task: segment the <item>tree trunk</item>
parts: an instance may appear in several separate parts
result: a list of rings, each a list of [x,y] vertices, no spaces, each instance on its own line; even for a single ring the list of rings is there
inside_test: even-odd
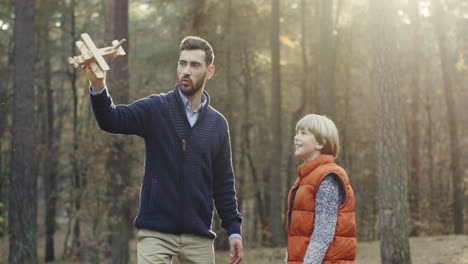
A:
[[[8,150],[11,143],[3,139],[10,126],[8,119],[11,117],[11,98],[8,96],[11,88],[11,82],[2,82],[0,85],[0,98],[4,98],[4,101],[0,105],[0,127],[0,239],[6,234],[6,216],[7,218],[6,206],[8,198],[7,195],[8,178],[11,170],[9,169],[11,155],[5,151],[1,151],[5,149],[6,145]],[[11,48],[13,40],[9,39],[3,47],[7,47],[1,51],[0,56],[8,57],[4,64],[11,63],[13,53]],[[3,68],[0,72],[0,80],[10,80],[11,72],[5,67],[1,67]],[[4,4],[5,12],[10,13],[12,11],[14,4],[12,3]]]
[[[377,128],[378,132],[377,140],[378,176],[378,194],[380,230],[380,241],[381,259],[383,264],[406,264],[411,263],[407,227],[408,223],[407,210],[407,183],[406,150],[403,144],[405,136],[400,105],[398,72],[396,59],[396,34],[394,18],[396,11],[391,0],[370,0],[371,31],[373,44],[373,65],[372,80],[377,89],[377,101],[378,105],[377,118]]]
[[[72,170],[71,182],[73,187],[72,194],[72,201],[71,216],[69,219],[69,226],[72,230],[72,239],[71,250],[69,250],[68,243],[69,232],[67,232],[64,248],[64,255],[67,256],[70,254],[77,254],[76,250],[80,248],[81,226],[80,212],[81,208],[81,188],[82,182],[80,168],[78,159],[79,157],[78,149],[79,151],[78,139],[79,135],[78,126],[78,94],[76,82],[77,80],[77,76],[76,69],[73,68],[69,74],[72,92],[73,104],[73,148],[71,156]],[[71,18],[70,33],[71,54],[75,54],[76,29],[75,18],[75,0],[70,0],[70,14]],[[75,223],[71,223],[73,219]]]
[[[12,170],[9,189],[9,264],[37,263],[36,242],[37,220],[37,180],[35,159],[34,88],[34,0],[16,0],[15,5],[15,15],[14,38],[15,42],[14,61],[14,90],[12,164]]]
[[[424,108],[427,120],[426,130],[427,136],[427,151],[428,169],[427,167],[428,174],[430,195],[429,198],[429,204],[430,208],[436,208],[439,206],[435,206],[440,203],[435,201],[439,201],[439,188],[435,188],[434,169],[435,168],[434,161],[434,153],[433,130],[433,123],[432,108],[434,99],[432,93],[432,89],[433,89],[431,85],[427,85],[424,95],[425,97],[425,101]]]
[[[271,124],[272,138],[271,165],[270,192],[273,194],[281,194],[281,165],[282,161],[281,112],[281,104],[280,51],[279,35],[280,27],[279,21],[280,17],[279,7],[280,1],[278,0],[272,0],[272,25],[271,40],[272,62],[272,109]],[[281,246],[284,242],[284,231],[283,222],[281,217],[282,199],[281,201],[282,194],[278,197],[271,197],[270,202],[270,215],[272,223],[271,230],[272,237],[271,239],[273,247]]]
[[[192,31],[194,35],[202,35],[202,30],[203,26],[206,22],[206,20],[208,17],[205,11],[206,0],[192,0],[193,8],[193,16]]]
[[[453,212],[454,230],[455,234],[463,234],[464,224],[463,220],[464,200],[464,187],[462,179],[463,173],[460,162],[460,158],[462,155],[460,149],[460,142],[458,138],[458,122],[457,113],[455,105],[455,98],[454,85],[452,71],[456,70],[451,65],[455,65],[455,60],[451,59],[454,57],[449,52],[447,45],[446,29],[444,24],[445,18],[443,12],[443,8],[440,0],[435,0],[431,2],[434,4],[434,11],[433,20],[435,27],[435,31],[440,54],[442,77],[445,91],[444,95],[447,111],[448,128],[450,144],[450,154],[451,158],[450,163],[450,167],[452,175],[453,197]]]
[[[252,95],[254,83],[252,68],[251,53],[249,53],[246,41],[244,41],[241,50],[242,72],[245,82],[242,88],[242,101],[244,104],[241,111],[242,116],[241,135],[241,166],[246,169],[241,171],[250,176],[254,187],[255,196],[254,200],[257,208],[256,212],[257,214],[251,221],[258,221],[262,228],[266,227],[268,222],[265,216],[265,209],[264,211],[265,203],[263,197],[262,185],[259,181],[258,171],[252,153],[254,150],[250,140],[252,128],[252,114],[250,108],[252,100]],[[263,234],[255,234],[255,232],[251,232],[247,237],[246,244],[248,240],[253,243],[264,240]]]
[[[237,153],[236,134],[236,125],[234,112],[237,108],[235,91],[232,84],[233,77],[232,68],[232,42],[234,41],[233,34],[233,26],[232,28],[233,15],[232,0],[227,0],[227,4],[226,29],[226,65],[226,82],[228,94],[228,98],[229,98],[226,102],[227,115],[226,117],[229,122],[230,128],[230,135],[233,142],[232,147],[232,159],[234,164],[236,164]],[[241,200],[239,198],[239,204],[242,204]]]
[[[411,86],[412,91],[408,124],[410,124],[409,135],[408,150],[410,154],[410,167],[409,196],[410,216],[417,221],[420,215],[420,205],[422,204],[421,199],[424,197],[421,193],[423,189],[420,185],[420,179],[422,176],[420,172],[420,112],[421,108],[420,103],[420,69],[419,65],[420,51],[420,30],[418,1],[412,0],[409,4],[409,12],[412,26],[411,31],[412,43],[411,52],[412,56],[410,61],[411,77]]]
[[[320,103],[320,112],[326,115],[332,119],[336,119],[335,102],[334,77],[335,64],[334,53],[333,20],[332,12],[333,6],[333,0],[321,0],[320,41],[320,53],[319,58],[320,62],[319,67]]]
[[[110,225],[111,237],[111,262],[117,264],[125,264],[129,263],[129,242],[133,234],[132,215],[132,208],[136,202],[128,196],[122,194],[127,193],[127,188],[131,186],[131,160],[128,148],[130,146],[128,137],[114,136],[109,146],[110,150],[107,160],[107,170],[109,174],[109,192],[111,204],[109,206],[110,219],[114,219]],[[105,43],[109,43],[114,39],[126,39],[125,48],[127,55],[109,61],[110,70],[107,76],[107,83],[116,104],[128,103],[129,92],[129,81],[128,60],[129,46],[128,23],[128,0],[108,0],[106,3],[106,32]]]
[[[46,119],[43,125],[45,128],[44,138],[45,150],[47,150],[43,161],[44,165],[44,169],[43,173],[44,177],[44,186],[45,214],[45,253],[44,258],[46,262],[51,262],[55,260],[54,243],[54,236],[56,228],[55,220],[57,199],[57,175],[58,161],[57,146],[56,142],[59,138],[59,136],[56,132],[54,126],[55,115],[54,114],[54,105],[52,85],[51,74],[51,68],[49,42],[49,21],[50,5],[44,4],[40,8],[43,21],[41,24],[43,29],[41,40],[43,43],[42,55],[44,80],[45,101],[45,107]]]
[[[308,6],[306,0],[301,0],[301,46],[302,68],[301,95],[301,101],[299,106],[297,110],[293,112],[292,117],[290,129],[292,130],[292,135],[295,135],[295,126],[302,116],[304,112],[306,106],[308,84],[310,78],[309,75],[309,70],[308,55],[306,50],[307,44],[307,25],[306,20],[308,12]],[[293,185],[294,181],[297,176],[297,172],[296,167],[293,162],[297,161],[293,152],[288,155],[287,172],[285,185],[288,189]],[[286,198],[284,202],[288,203]],[[287,209],[287,203],[286,206]]]

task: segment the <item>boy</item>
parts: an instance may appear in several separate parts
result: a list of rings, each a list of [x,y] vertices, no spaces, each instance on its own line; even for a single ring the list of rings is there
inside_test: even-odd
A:
[[[288,197],[288,209],[286,219],[286,231],[288,235],[288,245],[286,259],[288,264],[350,263],[354,263],[356,251],[356,228],[354,210],[354,195],[346,171],[334,163],[339,151],[339,144],[338,133],[333,121],[324,116],[310,114],[301,119],[296,126],[296,136],[294,137],[295,155],[305,161],[298,167],[299,176],[290,191]]]

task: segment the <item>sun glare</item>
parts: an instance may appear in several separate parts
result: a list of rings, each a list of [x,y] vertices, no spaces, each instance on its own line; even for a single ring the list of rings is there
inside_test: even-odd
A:
[[[7,30],[9,29],[9,23],[5,23],[1,25],[1,29],[6,31]]]
[[[429,6],[430,8],[430,2],[426,1],[420,1],[419,4],[419,14],[424,17],[429,17],[430,15]]]

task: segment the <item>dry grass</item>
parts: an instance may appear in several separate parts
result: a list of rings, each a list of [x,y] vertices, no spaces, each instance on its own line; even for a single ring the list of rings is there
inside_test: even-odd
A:
[[[410,242],[412,259],[412,264],[468,264],[468,235],[450,235],[448,236],[420,237],[414,237],[410,238]],[[243,264],[266,264],[283,263],[285,251],[284,248],[277,249],[263,248],[245,250]],[[379,250],[379,244],[377,240],[372,242],[362,242],[358,243],[357,258],[356,263],[363,264],[376,264],[380,263]],[[6,238],[0,239],[0,263],[7,263],[7,255],[8,246]],[[216,263],[221,264],[227,263],[229,252],[216,252]],[[55,261],[53,264],[76,264],[81,263],[68,260]],[[131,241],[132,259],[131,263],[135,263],[135,241]],[[38,255],[42,255],[42,250],[40,250]],[[59,243],[56,247],[62,247]],[[60,248],[57,252],[61,252]]]
[[[468,264],[468,235],[460,235],[458,236],[452,235],[450,236],[420,237],[414,237],[410,238],[410,243],[412,259],[412,264]],[[261,249],[250,250],[246,251],[243,263],[250,264],[264,264],[283,263],[285,251],[285,249],[271,249],[259,248]],[[380,253],[378,240],[371,242],[364,242],[358,243],[357,256],[356,263],[363,264],[375,264],[380,263]],[[216,258],[216,263],[227,264],[228,252],[218,252]]]

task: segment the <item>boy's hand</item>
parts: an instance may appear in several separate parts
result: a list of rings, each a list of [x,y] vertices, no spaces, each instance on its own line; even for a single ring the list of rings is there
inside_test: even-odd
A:
[[[238,264],[242,261],[243,255],[242,240],[238,238],[231,238],[229,239],[230,249],[230,253],[229,264]]]
[[[89,82],[91,86],[93,91],[98,91],[105,87],[105,80],[106,72],[104,72],[104,77],[102,78],[97,78],[94,72],[89,65],[87,67],[86,65],[86,70]]]

